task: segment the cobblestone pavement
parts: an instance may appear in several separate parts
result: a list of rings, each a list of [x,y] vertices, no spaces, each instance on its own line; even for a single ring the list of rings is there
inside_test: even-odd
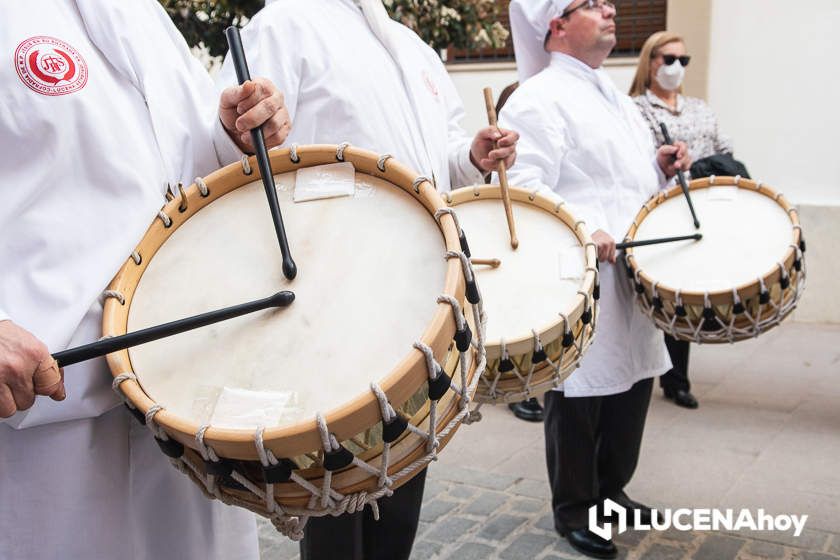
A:
[[[761,508],[772,514],[809,514],[803,535],[795,539],[790,532],[681,532],[676,530],[627,532],[616,537],[622,559],[760,560],[840,560],[840,344],[840,326],[787,323],[755,340],[731,345],[692,347],[691,368],[692,390],[700,402],[700,409],[687,412],[664,400],[657,389],[652,400],[639,465],[627,491],[635,499],[659,508]],[[429,470],[420,525],[411,560],[517,560],[583,559],[553,530],[545,469],[542,425],[517,421],[505,407],[484,407],[484,419],[476,425],[463,427]],[[264,560],[297,560],[299,547],[277,533],[269,524],[261,521],[261,544]]]
[[[554,531],[546,485],[539,481],[487,473],[466,469],[436,469],[432,466],[427,483],[419,530],[411,560],[578,560],[586,558],[576,552]],[[840,533],[806,529],[798,539],[783,533],[735,534],[671,531],[630,531],[616,537],[620,559],[679,560],[748,560],[767,559],[790,560],[840,560]],[[270,524],[260,520],[260,541],[263,560],[299,560],[298,546],[276,532]]]

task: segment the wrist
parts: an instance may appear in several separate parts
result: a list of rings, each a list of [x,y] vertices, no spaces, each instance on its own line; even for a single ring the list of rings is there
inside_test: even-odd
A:
[[[471,149],[469,155],[470,162],[476,169],[484,175],[486,176],[489,172],[489,170],[487,170],[481,167],[481,166],[476,159]]]

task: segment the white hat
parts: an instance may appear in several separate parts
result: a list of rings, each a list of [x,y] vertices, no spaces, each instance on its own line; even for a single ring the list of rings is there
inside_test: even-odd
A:
[[[551,20],[560,16],[573,0],[512,0],[510,4],[510,22],[520,84],[549,65],[550,54],[545,51],[544,44],[545,36],[549,29],[549,24]]]

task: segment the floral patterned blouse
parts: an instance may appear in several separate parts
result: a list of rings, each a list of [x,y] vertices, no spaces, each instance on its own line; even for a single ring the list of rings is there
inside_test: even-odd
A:
[[[733,148],[730,138],[721,133],[716,116],[709,106],[701,99],[678,95],[675,111],[648,89],[644,94],[633,98],[654,135],[656,145],[662,145],[665,141],[659,125],[660,121],[665,123],[671,136],[674,141],[683,141],[687,143],[692,161],[720,153],[733,154]]]

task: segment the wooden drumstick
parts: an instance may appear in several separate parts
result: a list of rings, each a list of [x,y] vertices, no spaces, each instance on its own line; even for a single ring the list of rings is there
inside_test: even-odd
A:
[[[505,212],[509,229],[511,246],[514,250],[518,248],[519,242],[517,238],[515,225],[510,198],[509,189],[506,172],[506,165],[501,159],[497,164],[497,168]],[[491,127],[495,127],[498,131],[497,118],[493,101],[492,89],[486,86],[483,91],[484,95],[489,124]]]
[[[205,313],[114,337],[55,353],[51,356],[57,361],[60,368],[80,362],[103,356],[107,354],[212,324],[272,307],[286,307],[294,301],[296,295],[289,291],[281,291],[269,297]]]
[[[471,264],[476,265],[484,265],[489,266],[493,268],[498,268],[501,264],[501,260],[496,258],[490,259],[474,258],[470,259]]]
[[[285,277],[290,280],[294,279],[297,273],[297,267],[291,255],[277,196],[276,189],[263,134],[261,126],[251,130],[251,136],[255,148],[256,156],[268,202],[277,238],[279,243],[282,256],[282,270]],[[239,29],[234,26],[229,26],[225,31],[236,73],[240,85],[251,79],[241,40]]]
[[[678,181],[681,187],[688,204],[693,220],[695,228],[699,229],[700,225],[690,196],[688,186],[683,171],[678,169],[677,172]],[[666,145],[674,145],[673,141],[670,135],[666,125],[664,122],[660,122],[660,128],[663,134]]]
[[[629,248],[650,245],[674,242],[688,240],[698,240],[702,239],[702,234],[698,233],[690,235],[673,237],[649,239],[647,240],[636,240],[628,241],[616,244],[616,250],[621,250]]]

